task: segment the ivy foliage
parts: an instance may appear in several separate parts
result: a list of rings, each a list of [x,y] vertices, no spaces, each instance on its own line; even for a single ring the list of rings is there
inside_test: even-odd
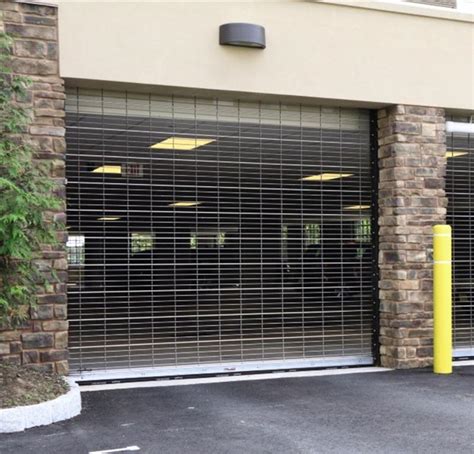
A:
[[[52,244],[56,242],[56,230],[59,226],[46,219],[45,212],[59,208],[61,203],[54,195],[54,184],[48,177],[48,164],[35,159],[35,150],[27,139],[26,132],[32,118],[30,109],[20,103],[27,98],[27,91],[31,81],[27,78],[13,74],[10,63],[13,40],[7,33],[0,33],[0,326],[15,328],[28,317],[30,308],[35,306],[37,286],[44,283],[47,276],[40,267],[39,252],[44,244]]]

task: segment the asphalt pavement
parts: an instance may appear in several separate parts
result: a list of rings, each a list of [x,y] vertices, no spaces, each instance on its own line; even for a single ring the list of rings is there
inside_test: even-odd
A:
[[[17,434],[0,435],[0,454],[85,454],[134,446],[138,454],[154,454],[189,453],[193,454],[236,453],[252,454],[307,453],[474,453],[474,366],[456,368],[452,376],[436,376],[428,370],[403,371],[237,382],[90,392],[83,393],[83,413],[71,420]]]

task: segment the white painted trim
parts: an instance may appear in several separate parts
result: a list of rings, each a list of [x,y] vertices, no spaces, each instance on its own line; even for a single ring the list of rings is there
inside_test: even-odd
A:
[[[468,347],[464,348],[454,348],[453,353],[453,357],[474,357],[474,347],[466,348]]]
[[[474,360],[465,360],[463,361],[454,361],[453,363],[453,367],[471,366],[474,366]]]
[[[46,6],[54,8],[58,8],[58,3],[57,1],[55,2],[51,0],[14,0],[16,4],[17,3],[20,3],[36,5],[41,6]]]
[[[96,451],[90,451],[89,454],[105,454],[109,453],[122,452],[139,451],[141,449],[137,446],[135,445],[133,446],[129,446],[122,448],[111,449]]]
[[[457,0],[456,9],[457,11],[469,14],[474,17],[474,2],[471,0]]]
[[[474,134],[474,123],[456,122],[451,121],[447,121],[446,124],[446,130],[448,133],[455,132]]]
[[[467,22],[473,23],[473,14],[464,8],[460,9],[430,5],[419,3],[414,3],[397,0],[308,0],[314,3],[324,3],[356,8],[369,9],[395,13],[447,20]]]
[[[266,380],[312,377],[342,375],[383,372],[391,371],[392,369],[377,367],[363,367],[359,368],[341,369],[311,371],[289,372],[266,373],[250,375],[239,375],[211,377],[192,379],[168,380],[134,382],[109,384],[89,385],[84,385],[80,386],[80,391],[85,392],[126,389],[149,388],[194,385],[232,382]]]
[[[73,379],[67,378],[70,388],[67,393],[52,400],[33,405],[15,407],[13,408],[0,409],[0,433],[6,433],[19,432],[32,427],[47,425],[77,416],[81,411],[81,398],[79,388]]]

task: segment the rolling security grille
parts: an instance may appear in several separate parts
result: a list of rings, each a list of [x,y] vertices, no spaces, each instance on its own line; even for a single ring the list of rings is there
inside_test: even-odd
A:
[[[446,186],[447,195],[449,199],[447,217],[447,223],[451,225],[453,230],[453,294],[454,356],[474,356],[474,304],[473,300],[474,268],[474,135],[459,133],[450,133],[447,138],[448,152]]]
[[[256,103],[72,89],[67,92],[67,180],[70,279],[69,296],[71,367],[77,371],[150,367],[163,368],[203,365],[250,364],[249,368],[261,368],[269,364],[306,364],[308,360],[332,359],[338,364],[371,362],[372,321],[369,116],[367,111],[292,105]]]

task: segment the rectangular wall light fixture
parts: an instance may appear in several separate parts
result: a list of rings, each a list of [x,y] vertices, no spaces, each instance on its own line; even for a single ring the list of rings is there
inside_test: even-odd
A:
[[[115,221],[121,219],[120,217],[104,216],[105,217],[101,217],[97,218],[97,220],[102,221]]]
[[[446,154],[446,158],[452,158],[467,155],[468,153],[469,152],[453,151],[447,151]]]
[[[343,209],[347,210],[363,210],[370,209],[370,205],[354,205],[352,206],[348,206]]]
[[[164,140],[151,146],[152,149],[180,150],[192,150],[216,141],[214,140],[216,139],[204,138],[174,137],[169,138]]]
[[[95,168],[92,172],[92,173],[113,174],[121,174],[122,170],[121,165],[105,165]]]
[[[344,178],[352,176],[354,174],[342,173],[323,173],[321,174],[304,177],[300,180],[307,181],[328,181],[336,179]]]
[[[180,207],[184,208],[197,206],[200,205],[200,202],[192,201],[181,201],[177,202],[174,202],[168,205],[171,207]]]

